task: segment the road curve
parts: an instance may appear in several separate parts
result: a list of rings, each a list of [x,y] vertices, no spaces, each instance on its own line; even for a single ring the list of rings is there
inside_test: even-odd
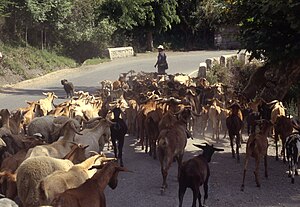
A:
[[[157,71],[154,67],[156,60],[156,53],[147,53],[143,54],[137,54],[137,56],[122,59],[118,59],[97,65],[80,67],[80,68],[62,70],[51,73],[41,77],[26,81],[7,87],[1,88],[0,93],[0,104],[1,108],[8,108],[10,111],[20,107],[26,106],[25,100],[37,100],[43,97],[42,92],[45,91],[54,91],[59,97],[63,97],[65,95],[60,81],[62,79],[66,79],[74,83],[76,90],[81,90],[88,91],[93,93],[100,86],[99,82],[103,80],[116,80],[119,76],[120,73],[127,72],[130,70],[149,72]],[[195,75],[200,63],[201,62],[208,58],[215,57],[219,57],[224,54],[230,54],[238,52],[236,51],[194,51],[192,52],[167,52],[169,67],[168,73],[183,73]],[[59,103],[65,100],[61,99],[55,100],[55,103]]]

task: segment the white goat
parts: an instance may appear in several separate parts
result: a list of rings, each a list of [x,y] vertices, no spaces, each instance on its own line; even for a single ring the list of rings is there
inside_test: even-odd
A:
[[[85,145],[89,145],[89,146],[86,150],[86,156],[89,157],[89,151],[94,151],[99,152],[103,151],[104,146],[107,141],[108,143],[111,134],[110,129],[110,127],[113,123],[107,119],[101,118],[103,117],[98,117],[99,122],[95,127],[91,129],[87,128],[81,131],[81,135],[76,135],[74,140],[76,141],[74,142],[80,143]]]

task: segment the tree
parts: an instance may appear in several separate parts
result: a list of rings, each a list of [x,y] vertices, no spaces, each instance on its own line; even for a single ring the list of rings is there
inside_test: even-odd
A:
[[[253,98],[258,90],[262,88],[260,96],[267,100],[279,99],[282,100],[293,83],[299,80],[300,76],[300,3],[296,0],[259,0],[254,2],[250,0],[241,0],[237,1],[234,1],[234,7],[241,32],[241,41],[244,48],[251,53],[252,58],[262,59],[266,62],[265,66],[255,73],[252,76],[247,86],[244,90],[244,94],[249,98]],[[263,82],[256,82],[259,80],[263,80]]]
[[[147,35],[147,49],[152,51],[153,47],[153,32],[157,32],[159,33],[164,32],[172,28],[172,24],[179,22],[179,18],[176,13],[177,3],[175,0],[142,0],[138,1],[132,0],[105,0],[100,6],[98,10],[98,21],[104,18],[107,18],[111,21],[116,23],[121,30],[132,31],[137,28],[144,31]]]
[[[57,33],[57,31],[63,28],[65,20],[70,16],[71,12],[72,4],[72,0],[27,0],[27,8],[31,15],[31,19],[34,27],[40,31],[41,45],[42,50],[47,43],[47,32],[52,33],[54,38]]]

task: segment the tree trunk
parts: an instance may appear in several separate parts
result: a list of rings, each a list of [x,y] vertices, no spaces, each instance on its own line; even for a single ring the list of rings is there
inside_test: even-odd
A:
[[[289,62],[284,62],[280,64],[267,64],[257,70],[251,77],[247,85],[243,91],[243,94],[249,99],[253,99],[257,95],[261,97],[267,101],[271,101],[276,99],[281,101],[285,96],[292,84],[299,80],[300,76],[300,59],[296,59]]]
[[[43,28],[41,31],[41,50],[45,49],[44,48],[43,39]]]
[[[28,27],[26,24],[25,29],[25,45],[27,48],[28,44]]]
[[[147,50],[149,51],[153,51],[153,32],[152,31],[148,31],[147,34]]]

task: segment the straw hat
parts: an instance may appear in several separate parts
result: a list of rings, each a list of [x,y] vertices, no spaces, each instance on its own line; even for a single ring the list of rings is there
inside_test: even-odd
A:
[[[164,50],[164,49],[163,45],[159,45],[157,48],[157,49],[161,49]]]

